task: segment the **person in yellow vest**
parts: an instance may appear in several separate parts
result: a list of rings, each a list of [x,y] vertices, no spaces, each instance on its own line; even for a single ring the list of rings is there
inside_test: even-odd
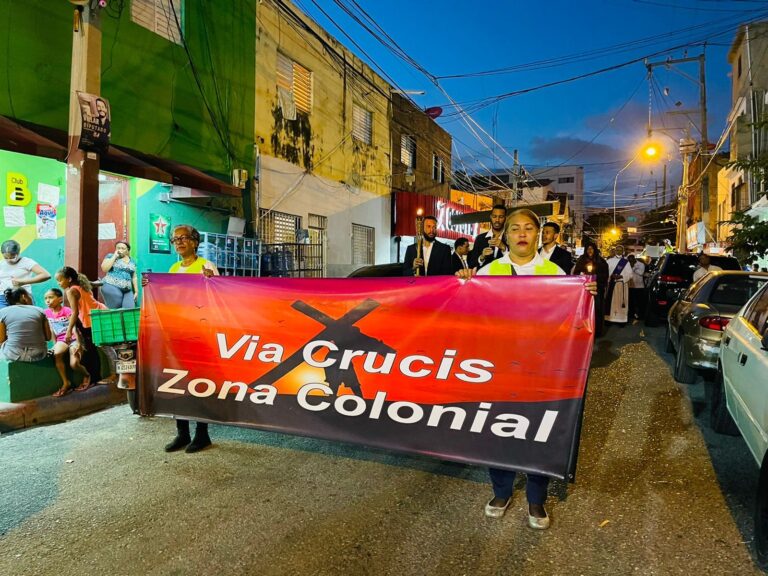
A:
[[[197,250],[201,239],[200,234],[192,225],[179,225],[174,228],[170,239],[180,259],[170,267],[169,273],[203,274],[207,278],[219,275],[219,271],[214,263],[197,255]],[[177,451],[186,447],[185,452],[190,453],[198,452],[211,445],[207,423],[197,422],[194,439],[190,438],[190,424],[188,420],[176,419],[177,435],[170,443],[165,446],[165,452]],[[149,278],[143,277],[141,286],[147,286]]]
[[[524,208],[518,208],[509,213],[505,223],[503,237],[509,250],[504,256],[492,262],[478,271],[474,270],[460,270],[455,274],[461,278],[468,279],[475,275],[491,276],[528,275],[542,276],[565,275],[564,271],[556,264],[542,257],[537,251],[539,234],[541,225],[538,216],[531,210]],[[527,477],[526,492],[528,503],[528,524],[532,529],[545,530],[550,526],[550,519],[545,508],[549,481],[549,477],[528,473]],[[502,517],[510,505],[516,473],[512,471],[490,468],[489,473],[495,496],[485,505],[485,515],[494,518]],[[585,289],[593,296],[597,294],[597,282],[585,282]]]

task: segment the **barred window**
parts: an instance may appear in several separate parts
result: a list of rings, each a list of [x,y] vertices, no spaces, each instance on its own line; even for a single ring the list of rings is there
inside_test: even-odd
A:
[[[373,113],[357,105],[353,105],[353,128],[352,130],[353,138],[368,145],[372,144]]]
[[[358,266],[371,265],[375,263],[375,239],[374,235],[375,229],[371,227],[352,223],[352,264]]]
[[[405,134],[401,136],[401,162],[408,167],[415,168],[416,164],[416,142],[415,137]]]
[[[291,93],[296,108],[299,112],[310,113],[312,107],[313,97],[313,76],[312,72],[278,51],[277,66],[277,84],[278,88],[282,88]]]
[[[131,21],[177,44],[182,44],[184,4],[184,0],[131,0]]]
[[[261,217],[260,228],[263,242],[267,244],[282,243],[295,243],[297,240],[297,232],[301,227],[301,217],[296,215],[263,209],[261,209]]]
[[[559,177],[558,179],[558,183],[561,184],[574,183],[576,179],[572,176],[568,176],[570,177]]]

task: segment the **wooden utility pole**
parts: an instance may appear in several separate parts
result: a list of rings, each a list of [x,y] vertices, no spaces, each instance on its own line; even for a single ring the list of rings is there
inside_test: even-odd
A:
[[[78,4],[75,8],[72,51],[68,143],[66,206],[65,264],[73,267],[91,279],[98,278],[99,158],[97,152],[86,152],[78,148],[82,127],[81,111],[77,91],[100,95],[102,36],[99,18],[99,8],[91,8],[97,4],[90,2],[73,2]]]

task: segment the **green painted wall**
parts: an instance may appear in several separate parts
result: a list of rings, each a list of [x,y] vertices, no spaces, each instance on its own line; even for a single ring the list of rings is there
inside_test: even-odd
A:
[[[131,0],[109,0],[109,7],[101,12],[102,32],[102,95],[111,102],[113,143],[187,164],[228,179],[232,167],[251,169],[254,131],[255,26],[256,0],[211,1],[207,0],[183,0],[183,21],[188,51],[131,21]],[[0,84],[7,88],[0,90],[0,114],[63,130],[67,130],[68,116],[73,6],[65,0],[0,0],[0,19],[4,48],[0,53]]]
[[[65,207],[66,198],[65,193],[66,165],[53,160],[29,156],[0,150],[0,202],[3,212],[0,216],[0,242],[10,239],[17,240],[22,247],[22,254],[35,260],[52,275],[63,265],[64,255]],[[57,239],[41,239],[37,238],[36,219],[36,208],[38,201],[38,184],[45,184],[60,187],[60,201],[57,207]],[[9,172],[24,174],[31,197],[29,204],[23,207],[25,226],[6,226],[5,209],[8,205],[7,196],[7,176]],[[42,296],[49,287],[57,286],[52,278],[49,282],[32,285],[34,299],[39,306],[43,304]]]
[[[140,271],[150,269],[155,272],[166,272],[178,258],[172,248],[171,254],[154,254],[149,252],[150,214],[160,214],[170,220],[172,226],[189,223],[200,231],[222,233],[226,231],[228,215],[220,212],[193,207],[174,202],[167,203],[159,201],[160,194],[167,191],[167,187],[148,180],[134,179],[131,182],[131,204],[135,209],[131,216],[130,239],[132,246],[132,254],[137,260]]]

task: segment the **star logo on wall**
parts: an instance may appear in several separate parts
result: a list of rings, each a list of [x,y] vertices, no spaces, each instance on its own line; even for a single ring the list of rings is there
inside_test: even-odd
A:
[[[155,234],[159,236],[164,236],[166,233],[166,229],[168,224],[163,218],[158,218],[153,224],[155,228]]]

